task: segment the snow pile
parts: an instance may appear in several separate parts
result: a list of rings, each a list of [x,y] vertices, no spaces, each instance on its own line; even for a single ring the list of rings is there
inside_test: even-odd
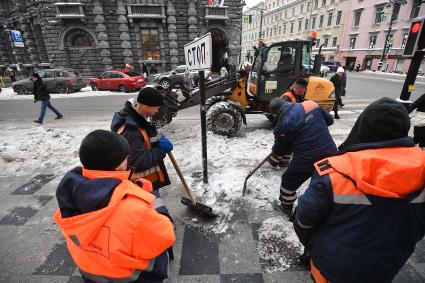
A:
[[[0,145],[0,168],[2,168],[0,176],[7,176],[13,175],[17,176],[31,174],[33,170],[48,172],[55,168],[65,171],[73,164],[78,164],[78,150],[81,139],[77,137],[69,131],[60,129],[51,129],[37,126],[26,129],[8,129],[3,132],[3,136]]]
[[[259,248],[260,260],[262,265],[266,272],[284,271],[297,264],[298,257],[303,253],[303,246],[299,241],[294,231],[293,226],[284,216],[277,216],[275,217],[269,218],[263,221],[258,231],[259,239],[258,250]]]
[[[138,92],[125,93],[114,91],[95,91],[91,90],[91,87],[86,87],[81,89],[81,90],[77,92],[73,92],[66,94],[60,94],[52,93],[49,95],[53,98],[68,98],[83,97],[106,96],[132,96],[137,95]],[[0,94],[0,100],[30,100],[34,99],[33,94],[25,95],[19,95],[15,93],[11,87],[6,88],[2,88],[2,92]]]

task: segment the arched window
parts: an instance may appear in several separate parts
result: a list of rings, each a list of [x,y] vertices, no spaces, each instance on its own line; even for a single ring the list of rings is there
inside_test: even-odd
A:
[[[91,35],[86,31],[82,29],[73,29],[66,34],[65,39],[65,47],[70,48],[81,48],[94,47],[95,43]]]

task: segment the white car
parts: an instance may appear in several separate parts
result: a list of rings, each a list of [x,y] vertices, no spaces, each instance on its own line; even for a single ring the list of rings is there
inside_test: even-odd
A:
[[[322,64],[320,70],[321,77],[326,77],[329,72],[330,72],[330,68]],[[313,69],[314,63],[311,63],[310,68]]]

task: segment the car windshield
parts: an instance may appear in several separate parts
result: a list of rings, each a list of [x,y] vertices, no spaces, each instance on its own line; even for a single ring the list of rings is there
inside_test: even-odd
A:
[[[126,75],[133,77],[140,76],[138,73],[134,72],[125,72]]]

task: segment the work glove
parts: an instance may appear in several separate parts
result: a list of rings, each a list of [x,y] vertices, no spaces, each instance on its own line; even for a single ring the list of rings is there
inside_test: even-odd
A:
[[[170,140],[165,137],[166,136],[161,135],[158,145],[158,147],[164,151],[166,153],[168,153],[172,151],[173,149],[173,145],[170,141]]]
[[[287,167],[287,166],[289,162],[290,156],[277,156],[274,154],[272,154],[268,160],[269,163],[274,167],[280,166],[281,167]]]

